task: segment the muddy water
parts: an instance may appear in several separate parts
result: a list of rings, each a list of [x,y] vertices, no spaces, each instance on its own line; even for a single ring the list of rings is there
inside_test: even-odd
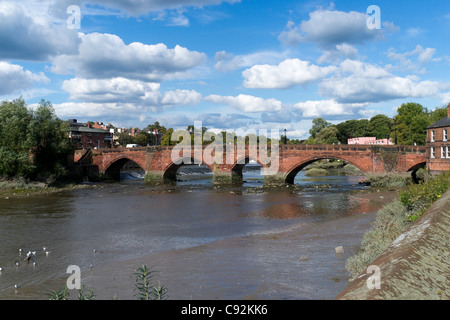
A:
[[[332,176],[308,179],[301,172],[296,180],[298,188],[274,191],[266,191],[257,188],[263,181],[258,171],[250,170],[244,174],[244,186],[237,188],[213,188],[209,172],[180,172],[178,185],[163,187],[150,187],[143,184],[139,173],[128,173],[123,176],[127,179],[119,183],[103,183],[94,188],[54,194],[4,199],[0,199],[0,299],[48,299],[47,292],[64,287],[69,276],[66,272],[69,265],[80,266],[82,283],[95,291],[96,299],[135,299],[133,272],[144,263],[158,271],[158,280],[168,288],[168,299],[333,299],[348,283],[348,274],[345,269],[345,260],[357,249],[363,234],[370,226],[377,209],[391,198],[391,194],[367,193],[366,187],[357,184],[361,177]],[[36,251],[33,260],[25,261],[27,251]],[[336,246],[344,246],[344,254],[335,254]],[[74,291],[70,297],[77,297]]]

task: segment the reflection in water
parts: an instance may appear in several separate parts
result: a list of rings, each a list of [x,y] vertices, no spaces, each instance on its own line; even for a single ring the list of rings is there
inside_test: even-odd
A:
[[[164,271],[162,282],[169,290],[171,299],[241,299],[245,298],[306,299],[331,299],[344,287],[348,276],[344,267],[345,259],[337,260],[333,249],[338,245],[357,246],[363,233],[370,223],[369,216],[359,214],[375,211],[381,204],[347,191],[367,188],[357,184],[359,178],[342,176],[310,179],[299,173],[295,182],[302,188],[277,191],[248,192],[264,182],[258,168],[246,165],[243,172],[244,182],[243,187],[218,189],[212,188],[212,173],[201,166],[180,168],[179,180],[174,187],[151,187],[144,184],[138,172],[122,172],[123,182],[99,184],[98,188],[20,198],[0,199],[0,284],[0,299],[46,299],[46,291],[59,289],[64,282],[67,266],[74,264],[80,266],[84,281],[95,290],[97,298],[110,299],[114,294],[123,299],[134,299],[130,279],[133,269],[145,262]],[[29,250],[36,250],[36,265],[28,264],[23,259]],[[20,284],[22,288],[15,293],[14,284]],[[46,255],[42,247],[48,247],[50,254]],[[18,248],[25,250],[21,257]],[[204,188],[194,188],[198,184]]]

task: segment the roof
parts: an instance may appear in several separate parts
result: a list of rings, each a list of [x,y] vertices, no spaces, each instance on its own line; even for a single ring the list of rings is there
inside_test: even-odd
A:
[[[448,117],[446,117],[439,120],[433,124],[427,127],[427,129],[443,127],[450,127],[450,118]]]
[[[110,134],[110,132],[106,130],[93,128],[85,127],[70,127],[69,130],[72,131],[86,132],[97,133]]]

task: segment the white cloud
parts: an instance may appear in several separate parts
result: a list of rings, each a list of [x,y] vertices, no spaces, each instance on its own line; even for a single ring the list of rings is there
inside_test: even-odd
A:
[[[70,99],[79,101],[100,102],[106,103],[109,102],[122,102],[131,101],[135,102],[141,100],[157,102],[160,95],[158,91],[160,84],[158,83],[150,83],[122,78],[102,79],[86,79],[74,78],[63,82],[62,89],[66,91],[70,94]]]
[[[322,56],[318,59],[318,63],[323,63],[327,62],[332,63],[337,63],[344,59],[356,59],[358,56],[358,51],[355,47],[345,43],[341,44],[337,44],[334,49],[325,50]]]
[[[31,88],[35,82],[42,83],[49,83],[50,79],[46,77],[43,73],[33,73],[28,70],[24,70],[22,66],[0,61],[0,95],[6,95],[19,92],[22,90]]]
[[[138,107],[143,106],[151,107],[156,110],[171,106],[180,105],[190,105],[199,103],[202,98],[201,94],[193,90],[183,90],[179,89],[162,93],[159,91],[160,83],[151,83],[135,80],[131,80],[123,78],[101,79],[83,79],[75,78],[73,79],[64,81],[62,88],[70,94],[70,99],[86,103],[87,105],[98,103],[128,105],[133,104]]]
[[[120,37],[110,34],[90,33],[92,34],[80,34],[82,41],[79,47],[79,53],[76,55],[63,55],[56,57],[53,61],[52,71],[59,74],[66,74],[74,71],[75,75],[80,78],[108,78],[121,77],[129,79],[153,82],[159,82],[167,79],[184,78],[189,76],[189,70],[200,65],[205,61],[206,57],[204,53],[189,50],[183,47],[176,45],[173,49],[169,49],[166,45],[161,43],[153,45],[149,45],[138,42],[134,42],[127,45]]]
[[[67,29],[66,25],[56,23],[55,19],[48,14],[48,7],[43,3],[39,9],[34,6],[27,7],[26,4],[17,1],[11,2],[4,1],[0,3],[0,37],[1,41],[0,50],[0,59],[28,60],[39,61],[47,61],[52,57],[60,54],[76,52],[79,41],[76,31]]]
[[[207,101],[223,104],[229,105],[244,112],[258,112],[277,111],[281,110],[282,106],[281,101],[274,99],[265,99],[249,95],[241,94],[235,97],[231,96],[210,95],[204,98]]]
[[[324,96],[330,97],[341,103],[357,103],[386,101],[394,99],[405,98],[418,98],[432,96],[437,94],[442,90],[449,87],[449,84],[441,83],[433,81],[420,81],[418,77],[414,76],[410,76],[402,77],[394,75],[382,68],[371,64],[358,61],[346,60],[340,64],[339,70],[333,77],[323,80],[319,86],[319,93]]]
[[[315,81],[324,77],[336,69],[333,66],[323,67],[311,64],[310,62],[297,59],[287,59],[277,65],[256,65],[242,72],[244,79],[244,86],[248,88],[277,89],[284,89],[296,86],[297,85],[304,85]]]
[[[281,59],[285,59],[289,53],[287,51],[283,52],[271,51],[263,51],[249,54],[239,55],[235,55],[231,53],[224,51],[218,51],[215,56],[215,60],[218,62],[214,65],[216,69],[223,72],[231,71],[246,67],[254,66],[256,64],[260,64],[275,63]]]
[[[198,104],[202,99],[202,95],[196,91],[194,90],[184,90],[178,89],[174,91],[169,91],[165,92],[161,100],[161,104],[166,105],[187,105]]]
[[[390,48],[387,53],[387,57],[392,60],[399,62],[401,66],[405,69],[410,70],[421,73],[425,73],[424,65],[431,62],[437,62],[443,60],[440,58],[435,58],[434,56],[436,52],[436,48],[424,48],[420,45],[417,45],[415,49],[413,50],[402,53],[397,53],[395,49]]]
[[[352,11],[346,12],[331,10],[324,10],[320,9],[310,13],[309,20],[302,21],[298,27],[291,20],[287,25],[287,30],[281,32],[278,38],[284,45],[296,45],[302,42],[308,42],[315,43],[319,48],[326,49],[334,48],[336,45],[345,43],[350,44],[362,44],[368,41],[384,39],[384,29],[379,30],[367,28],[367,14]]]
[[[354,115],[356,111],[368,105],[363,103],[348,104],[340,103],[334,100],[319,100],[317,101],[310,101],[300,102],[293,105],[293,108],[296,109],[301,110],[303,117],[308,118],[322,117],[327,116],[331,116]]]

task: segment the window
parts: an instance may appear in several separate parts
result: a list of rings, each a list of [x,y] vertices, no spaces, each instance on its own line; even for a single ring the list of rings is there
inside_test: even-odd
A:
[[[432,130],[431,133],[431,142],[434,142],[434,130]]]
[[[443,129],[443,141],[447,141],[447,129]]]
[[[435,152],[434,147],[431,147],[430,150],[430,154],[431,158],[435,158]]]
[[[440,148],[441,150],[441,158],[444,158],[444,147],[441,146]]]

